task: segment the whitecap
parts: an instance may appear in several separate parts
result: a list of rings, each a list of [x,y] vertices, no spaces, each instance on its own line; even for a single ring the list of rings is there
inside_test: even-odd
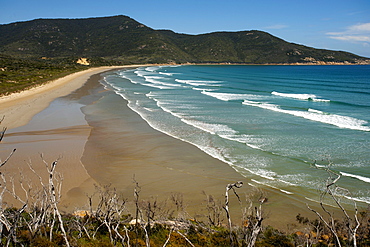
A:
[[[174,73],[162,72],[158,72],[159,74],[168,76],[172,76],[176,74],[177,74],[179,73]]]
[[[322,114],[328,114],[330,113],[326,113],[322,111],[313,109],[311,108],[309,108],[308,111],[310,112]]]
[[[229,140],[234,141],[245,144],[246,145],[251,148],[261,150],[263,149],[261,147],[256,145],[255,143],[257,138],[253,137],[249,135],[219,135],[223,138]],[[251,143],[252,141],[253,143],[253,144]]]
[[[341,172],[339,173],[343,176],[355,178],[365,182],[370,183],[370,178],[358,175],[351,174],[349,173]]]
[[[222,81],[213,81],[197,80],[185,80],[175,79],[176,82],[187,84],[193,86],[212,86],[222,83]]]
[[[287,190],[280,189],[280,191],[286,194],[290,194],[288,195],[295,194],[293,192],[285,191]]]
[[[205,91],[209,92],[219,90],[217,89],[207,89],[194,87],[191,89],[198,91]]]
[[[204,94],[218,99],[224,101],[238,100],[253,99],[260,99],[261,97],[261,96],[249,94],[242,94],[224,93],[212,92],[206,91],[202,91],[202,94]]]
[[[354,201],[359,202],[363,202],[369,204],[370,204],[370,198],[368,197],[356,197],[343,195],[344,198]]]
[[[309,111],[286,110],[281,108],[277,105],[266,103],[257,102],[246,100],[244,100],[243,104],[246,105],[258,107],[274,111],[292,115],[300,117],[314,121],[333,125],[342,128],[357,130],[366,131],[370,131],[370,126],[363,126],[368,123],[367,121],[354,118],[350,117],[333,114],[323,114],[315,112]]]
[[[179,87],[179,85],[171,83],[164,82],[163,80],[165,79],[164,77],[154,76],[144,76],[146,82],[152,83],[154,84],[161,85],[169,87]]]
[[[330,100],[325,99],[321,99],[316,96],[317,95],[311,94],[300,94],[286,93],[282,93],[274,91],[270,94],[282,97],[292,98],[302,100],[309,100],[321,102],[330,102]]]
[[[234,134],[237,132],[226,125],[221,124],[217,124],[207,123],[195,120],[180,119],[187,124],[202,130],[207,132],[211,134],[223,135],[228,134]]]
[[[160,68],[162,67],[160,66],[151,66],[149,67],[145,67],[145,70],[149,72],[154,72]]]

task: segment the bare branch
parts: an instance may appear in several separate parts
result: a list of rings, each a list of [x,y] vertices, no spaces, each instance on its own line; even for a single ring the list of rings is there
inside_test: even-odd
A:
[[[168,243],[171,237],[171,236],[173,229],[171,229],[169,233],[168,237],[163,245],[163,247],[165,247]]]
[[[347,222],[347,226],[350,236],[350,238],[353,242],[353,246],[357,246],[356,236],[360,223],[357,216],[358,212],[357,205],[350,195],[349,190],[338,186],[336,184],[339,180],[341,178],[341,174],[334,171],[330,169],[331,164],[330,160],[328,166],[317,166],[314,162],[314,167],[318,169],[323,170],[327,172],[329,176],[327,180],[326,179],[325,189],[320,197],[320,205],[324,212],[329,216],[329,220],[325,220],[323,216],[315,210],[314,210],[307,205],[308,209],[315,213],[319,218],[328,228],[334,236],[338,246],[342,246],[339,240],[338,231],[335,224],[335,220],[332,214],[326,207],[323,202],[326,196],[329,195],[330,197],[340,209],[344,215]],[[355,222],[355,226],[353,226],[352,221],[353,221],[340,201],[342,197],[350,198],[353,203],[355,212],[354,217]]]
[[[184,238],[191,246],[195,247],[188,238],[179,231],[175,231]]]
[[[224,209],[225,209],[228,221],[228,223],[230,234],[230,241],[233,242],[232,231],[232,226],[230,214],[229,209],[229,196],[228,191],[232,189],[234,193],[237,197],[240,203],[240,198],[236,192],[234,188],[241,188],[243,184],[243,182],[239,181],[237,182],[232,184],[228,184],[226,187],[225,198],[225,205]]]
[[[14,153],[15,153],[16,149],[13,149],[9,156],[4,160],[6,161],[1,162],[0,160],[1,164],[0,162],[0,168],[5,165]]]

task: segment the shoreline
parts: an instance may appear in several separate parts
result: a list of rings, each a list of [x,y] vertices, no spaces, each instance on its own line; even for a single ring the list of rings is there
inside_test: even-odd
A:
[[[109,70],[130,67],[138,67],[138,65],[129,65],[127,66],[111,66],[97,67],[77,72],[41,85],[18,93],[14,93],[9,95],[0,97],[0,116],[6,116],[1,126],[6,126],[10,129],[24,125],[35,115],[45,109],[55,99],[69,94],[83,86],[86,81],[91,75],[107,71]]]
[[[30,163],[38,174],[46,179],[47,175],[43,159],[49,164],[58,159],[57,172],[63,176],[62,200],[70,201],[67,196],[69,191],[84,185],[87,191],[91,191],[91,188],[96,182],[90,178],[84,166],[80,160],[91,129],[87,124],[80,110],[81,105],[72,97],[81,98],[90,92],[79,92],[88,82],[93,75],[117,69],[129,68],[138,66],[110,66],[94,68],[72,74],[32,89],[0,98],[0,116],[6,116],[0,127],[7,127],[4,138],[1,143],[2,147],[0,154],[2,160],[16,147],[16,152],[2,169],[2,173],[17,180],[29,180],[37,184],[38,179],[28,167]],[[8,195],[7,200],[8,205],[17,205],[18,202]],[[21,194],[20,189],[19,184],[15,189]],[[73,205],[78,205],[77,200]]]
[[[2,144],[9,149],[1,154],[1,158],[16,145],[23,157],[14,156],[5,167],[8,173],[17,173],[19,168],[25,171],[28,159],[40,172],[45,169],[39,157],[39,152],[47,152],[46,160],[50,162],[63,155],[57,170],[64,175],[62,201],[63,209],[69,211],[83,208],[87,201],[87,196],[94,192],[94,184],[106,185],[111,184],[116,187],[128,198],[132,199],[134,186],[132,181],[134,177],[142,188],[142,197],[166,200],[174,193],[182,193],[190,215],[197,212],[200,206],[205,209],[205,196],[202,191],[223,203],[226,184],[244,181],[244,186],[238,192],[243,199],[254,190],[248,185],[248,181],[228,165],[211,157],[192,145],[173,138],[153,129],[133,111],[127,107],[127,103],[119,97],[121,116],[111,115],[103,107],[107,105],[116,105],[118,95],[111,91],[106,91],[99,82],[102,73],[115,69],[139,67],[135,66],[125,66],[97,68],[75,76],[55,86],[54,90],[45,89],[31,94],[20,100],[11,100],[6,104],[22,106],[26,111],[31,108],[35,108],[28,118],[16,122],[24,127],[8,130]],[[264,188],[258,191],[257,201],[263,190],[267,195],[268,201],[264,206],[268,216],[265,224],[282,227],[295,222],[295,217],[298,213],[314,218],[303,203]],[[230,202],[233,217],[241,216],[239,204],[235,197],[231,195]],[[83,106],[76,100],[85,97],[92,97],[87,105]],[[75,116],[73,121],[67,121],[61,117],[63,113]],[[76,111],[84,107],[84,113]],[[39,105],[30,107],[30,102]],[[37,101],[46,97],[46,101]],[[285,213],[290,211],[289,218]],[[1,102],[0,115],[3,106]],[[10,165],[14,162],[19,165]]]

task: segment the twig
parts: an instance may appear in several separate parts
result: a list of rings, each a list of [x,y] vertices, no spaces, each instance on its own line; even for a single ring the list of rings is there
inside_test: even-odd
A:
[[[179,231],[177,230],[176,232],[184,238],[191,246],[195,247],[188,238]]]
[[[15,152],[16,150],[17,149],[13,149],[9,156],[0,164],[0,167],[4,166]]]

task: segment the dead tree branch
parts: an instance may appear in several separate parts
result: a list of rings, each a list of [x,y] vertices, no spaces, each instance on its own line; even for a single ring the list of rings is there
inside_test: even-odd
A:
[[[326,166],[319,166],[314,163],[314,167],[318,169],[323,170],[328,173],[328,177],[325,183],[325,187],[324,191],[320,194],[320,205],[323,211],[328,215],[328,219],[326,219],[317,211],[313,209],[307,205],[308,209],[315,213],[318,217],[325,225],[330,231],[333,235],[338,246],[341,246],[339,235],[335,220],[332,214],[323,203],[327,194],[331,198],[343,213],[347,222],[346,225],[348,229],[349,234],[349,238],[352,243],[355,247],[357,246],[357,231],[360,226],[360,223],[358,219],[358,210],[357,205],[355,201],[350,194],[349,190],[338,186],[336,183],[341,179],[341,174],[334,171],[330,169],[331,163]],[[353,204],[355,212],[354,215],[354,220],[350,217],[346,209],[345,209],[339,199],[344,197],[350,198]]]
[[[228,184],[226,187],[225,198],[225,206],[224,208],[226,212],[227,220],[228,218],[228,223],[230,234],[230,240],[233,244],[232,229],[232,224],[229,209],[229,191],[232,190],[240,202],[241,202],[240,198],[235,189],[236,188],[241,188],[243,184],[243,182],[239,181],[237,182],[232,184]]]

